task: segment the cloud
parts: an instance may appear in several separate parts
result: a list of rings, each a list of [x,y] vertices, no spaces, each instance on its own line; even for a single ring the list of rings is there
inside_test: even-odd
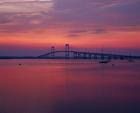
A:
[[[24,32],[37,30],[37,29],[41,30],[48,29],[55,29],[64,30],[69,33],[67,34],[73,34],[70,36],[87,33],[100,34],[110,30],[131,31],[135,30],[139,31],[140,29],[140,15],[139,11],[140,9],[140,5],[139,7],[140,1],[138,0],[85,0],[53,0],[49,1],[41,0],[21,0],[8,0],[1,0],[0,3],[0,32]]]
[[[32,15],[32,16],[28,14],[24,14],[14,13],[10,14],[12,13],[8,13],[4,14],[5,13],[1,14],[0,15],[0,32],[3,33],[16,33],[31,32],[38,29],[42,29],[42,28],[47,26],[47,23],[44,24],[43,22],[49,18],[47,16],[43,17],[40,14],[36,15]]]
[[[79,37],[81,35],[77,34],[73,34],[75,33],[71,34],[73,33],[69,34],[68,33],[67,37]]]
[[[107,33],[107,30],[102,28],[92,28],[88,29],[85,29],[87,30],[81,29],[77,29],[70,31],[66,34],[69,34],[66,36],[71,37],[77,37],[84,36],[85,34],[85,36],[89,34],[91,35],[92,34],[96,34],[97,35]]]
[[[81,33],[86,33],[88,31],[86,30],[73,30],[69,32],[72,33],[78,33],[76,34]]]
[[[24,1],[20,2],[18,1],[12,2],[8,2],[9,1],[5,2],[1,2],[0,5],[0,13],[34,13],[47,12],[52,6],[52,2],[46,1]]]
[[[0,0],[0,32],[3,33],[14,33],[29,32],[37,29],[41,29],[45,27],[46,29],[47,24],[49,21],[50,15],[49,17],[48,12],[52,9],[53,5],[52,1],[38,0],[19,0]]]
[[[126,2],[118,3],[111,6],[101,8],[100,12],[104,14],[101,16],[104,20],[104,21],[102,19],[102,24],[105,21],[106,21],[107,24],[119,25],[124,26],[133,26],[140,25],[140,18],[139,20],[140,16],[139,12],[140,8],[140,1],[134,0],[136,1]]]
[[[133,25],[133,26],[140,25],[140,16],[139,12],[140,8],[139,3],[140,5],[140,1],[136,0],[105,0],[107,1],[101,0],[56,0],[54,5],[54,9],[53,13],[54,17],[54,20],[61,23],[71,23],[75,24],[91,26],[104,27],[113,27],[114,30],[114,27],[121,27],[125,29],[126,26],[126,29],[129,25],[129,27]]]
[[[91,33],[96,34],[102,34],[108,32],[104,29],[99,28],[97,29],[96,29]]]

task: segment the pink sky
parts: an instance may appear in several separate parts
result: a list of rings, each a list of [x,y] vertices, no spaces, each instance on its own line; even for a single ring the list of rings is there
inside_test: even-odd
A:
[[[50,46],[54,45],[58,47],[63,47],[64,43],[69,43],[73,48],[77,49],[96,50],[102,47],[109,51],[124,52],[128,53],[131,52],[139,55],[140,51],[139,52],[140,47],[139,42],[140,44],[140,13],[139,15],[140,7],[140,0],[99,0],[41,0],[0,0],[0,55],[27,55],[36,54],[40,54],[40,50],[44,51],[48,50]]]

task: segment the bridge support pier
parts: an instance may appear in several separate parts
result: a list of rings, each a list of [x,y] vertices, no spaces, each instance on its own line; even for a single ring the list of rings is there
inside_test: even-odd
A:
[[[68,59],[69,59],[70,56],[69,51],[69,47],[70,49],[69,44],[66,44],[65,47],[65,58]]]
[[[55,52],[54,54],[55,48],[53,45],[51,48],[51,58],[54,58],[55,56]]]
[[[73,53],[73,58],[76,59],[78,58],[78,53],[76,52]]]
[[[88,55],[88,59],[91,59],[92,58],[92,54],[89,53]]]
[[[97,55],[94,55],[94,59],[97,59],[98,58]]]

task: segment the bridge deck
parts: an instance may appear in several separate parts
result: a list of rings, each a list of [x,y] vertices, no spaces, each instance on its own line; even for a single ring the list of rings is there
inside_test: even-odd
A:
[[[121,59],[126,58],[140,59],[140,56],[136,56],[124,55],[117,54],[103,53],[88,52],[71,51],[66,51],[60,50],[61,51],[57,51],[49,52],[45,54],[38,56],[40,58],[51,58],[49,57],[57,58],[57,55],[56,57],[55,54],[60,53],[66,54],[68,52],[69,54],[70,55],[66,57],[68,57],[72,58],[70,57],[74,58],[76,57],[79,58],[83,58],[80,56],[83,56],[87,58],[91,58],[93,56],[102,57],[106,57],[115,58],[113,59],[118,58],[123,58]],[[65,56],[61,56],[65,58],[66,56],[64,55]],[[53,54],[54,56],[50,56]]]

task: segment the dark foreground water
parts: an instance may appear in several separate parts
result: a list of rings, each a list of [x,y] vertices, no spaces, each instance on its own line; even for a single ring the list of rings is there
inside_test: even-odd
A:
[[[100,64],[96,61],[92,61],[80,60],[81,61],[73,60],[40,60],[0,60],[0,113],[140,113],[140,60],[133,63],[129,63],[128,61],[114,61],[108,64]]]

